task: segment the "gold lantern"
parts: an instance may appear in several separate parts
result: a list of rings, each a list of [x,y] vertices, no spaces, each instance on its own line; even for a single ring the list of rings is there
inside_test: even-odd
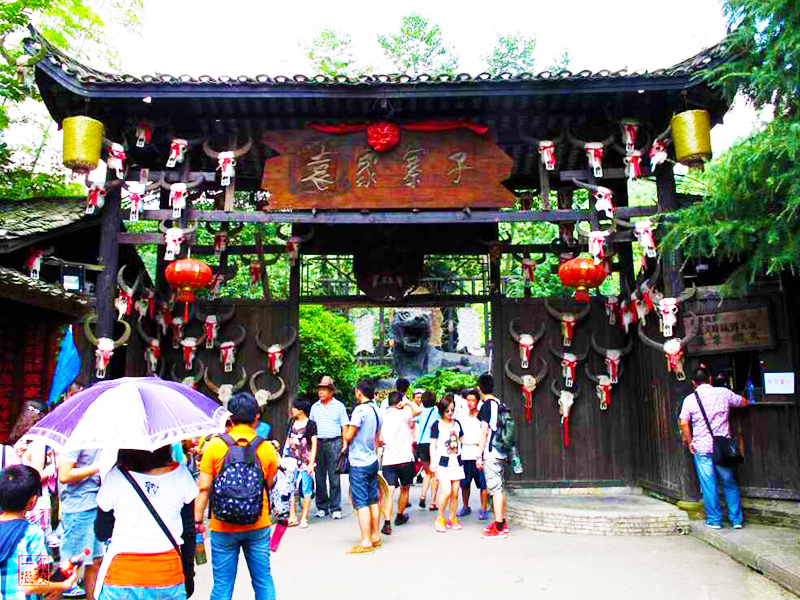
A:
[[[66,167],[79,174],[85,174],[97,167],[99,161],[103,143],[104,127],[103,123],[86,116],[65,117],[62,124],[63,134],[63,163]]]
[[[711,159],[711,142],[710,133],[711,125],[710,114],[705,110],[689,110],[674,116],[671,121],[672,136],[675,146],[677,161],[691,167],[702,167],[704,161]]]

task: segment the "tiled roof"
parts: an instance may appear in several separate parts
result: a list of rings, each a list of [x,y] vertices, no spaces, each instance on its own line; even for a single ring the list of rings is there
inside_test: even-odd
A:
[[[90,299],[83,294],[67,291],[63,287],[33,279],[16,270],[0,266],[0,297],[9,298],[48,309],[73,315],[81,315],[90,309]]]
[[[22,238],[43,233],[72,224],[83,219],[93,219],[97,216],[85,216],[85,200],[81,198],[37,198],[22,200],[14,200],[0,199],[0,242]]]
[[[570,81],[623,78],[674,78],[691,76],[706,68],[723,60],[729,55],[728,45],[723,41],[671,67],[652,70],[639,70],[630,72],[625,69],[613,71],[608,69],[594,71],[590,70],[528,73],[503,73],[494,76],[489,73],[482,73],[476,76],[464,73],[453,75],[432,75],[424,74],[413,76],[403,74],[365,75],[358,77],[331,77],[324,75],[308,76],[300,74],[292,76],[244,75],[199,76],[162,74],[137,76],[100,71],[79,63],[49,43],[36,30],[31,31],[37,41],[46,45],[49,51],[48,61],[65,75],[83,84],[94,86],[150,86],[154,84],[177,85],[263,87],[283,86],[287,87],[350,86],[429,86],[445,84],[468,84],[480,83]],[[29,53],[35,52],[32,41],[25,45]]]

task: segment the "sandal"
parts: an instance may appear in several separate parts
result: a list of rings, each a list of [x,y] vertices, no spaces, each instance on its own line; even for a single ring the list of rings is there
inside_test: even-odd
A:
[[[382,542],[380,539],[376,541],[372,541],[372,548],[377,549],[381,548],[382,546]]]
[[[438,510],[438,507],[435,505],[437,504],[431,504],[428,511],[433,512]]]
[[[364,547],[359,543],[349,549],[346,553],[349,554],[368,554],[374,552],[374,547]]]
[[[289,527],[294,527],[299,525],[299,521],[296,519],[289,519],[286,526]]]

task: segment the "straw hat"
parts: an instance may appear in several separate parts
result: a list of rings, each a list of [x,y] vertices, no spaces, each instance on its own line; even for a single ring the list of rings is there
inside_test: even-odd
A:
[[[330,376],[323,376],[319,383],[318,382],[317,388],[326,388],[330,389],[335,392],[336,390],[335,386],[334,381]]]

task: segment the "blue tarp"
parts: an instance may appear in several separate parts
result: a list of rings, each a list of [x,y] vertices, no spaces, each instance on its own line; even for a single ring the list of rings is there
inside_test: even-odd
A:
[[[81,362],[79,354],[73,339],[72,326],[69,326],[60,345],[60,349],[47,402],[48,406],[52,406],[77,378],[81,371]]]

